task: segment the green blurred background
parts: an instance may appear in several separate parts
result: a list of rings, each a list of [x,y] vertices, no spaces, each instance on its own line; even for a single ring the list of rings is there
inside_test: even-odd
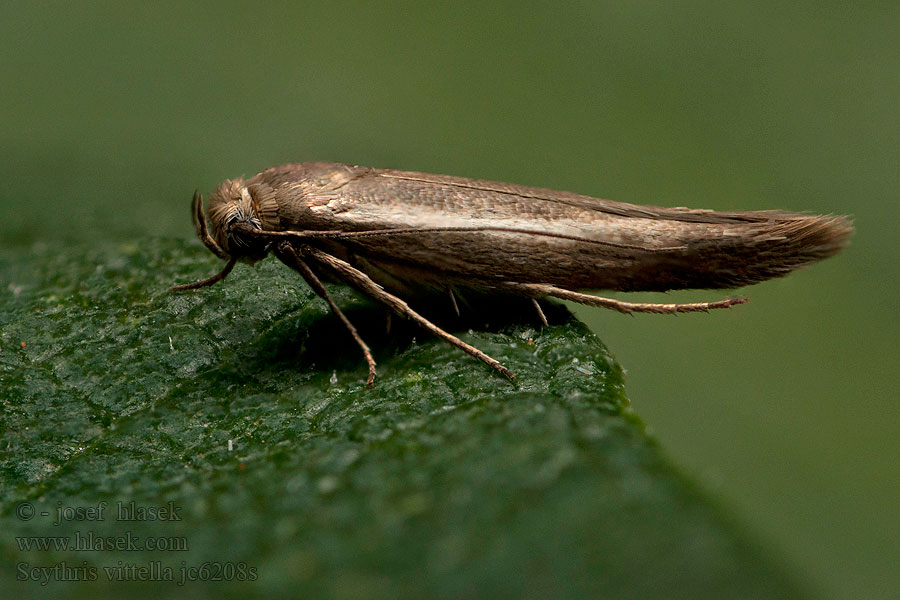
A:
[[[627,369],[631,402],[669,456],[723,504],[769,551],[823,598],[890,598],[900,593],[900,433],[898,323],[900,276],[895,253],[900,205],[900,4],[893,2],[784,2],[395,3],[4,3],[0,9],[0,246],[43,244],[74,252],[85,243],[136,240],[155,235],[191,238],[188,202],[195,187],[207,192],[220,180],[284,162],[326,160],[510,181],[638,203],[723,209],[773,208],[854,215],[858,231],[849,250],[836,258],[783,279],[740,291],[753,302],[721,314],[631,318],[599,310],[578,310]],[[671,301],[717,299],[717,292],[630,296]]]

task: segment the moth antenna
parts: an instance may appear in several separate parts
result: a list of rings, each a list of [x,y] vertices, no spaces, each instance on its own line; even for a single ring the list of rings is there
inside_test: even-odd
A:
[[[171,291],[175,292],[209,286],[213,285],[227,276],[232,270],[236,264],[237,260],[236,258],[231,258],[222,270],[211,277],[196,282],[185,284],[181,284],[172,286]]]
[[[203,212],[203,199],[198,190],[194,192],[191,209],[193,222],[198,236],[205,246],[217,256],[224,260],[228,260],[230,257],[216,242],[208,232],[206,221]]]
[[[354,239],[437,233],[457,233],[490,232],[516,233],[544,237],[577,241],[615,248],[637,250],[650,253],[661,253],[684,250],[686,246],[680,245],[652,248],[644,246],[625,244],[581,237],[573,235],[560,234],[520,228],[485,226],[457,227],[429,227],[397,228],[357,231],[323,230],[302,230],[265,231],[256,229],[244,223],[235,223],[231,228],[243,234],[271,240],[283,239],[306,242],[312,239]]]

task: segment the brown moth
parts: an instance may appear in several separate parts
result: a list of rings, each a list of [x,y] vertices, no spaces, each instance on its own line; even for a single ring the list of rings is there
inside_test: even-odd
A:
[[[531,298],[541,319],[546,322],[537,299],[553,297],[624,312],[677,313],[726,308],[746,301],[740,298],[689,304],[632,303],[582,293],[577,290],[660,291],[693,288],[733,288],[777,277],[840,252],[854,231],[848,217],[821,216],[772,211],[734,212],[643,206],[592,198],[572,193],[467,178],[330,163],[300,163],[273,167],[251,178],[223,181],[212,195],[204,218],[202,197],[195,192],[191,211],[198,236],[213,253],[228,262],[220,273],[199,282],[174,286],[176,291],[212,285],[226,277],[238,261],[252,264],[271,253],[297,271],[343,322],[360,347],[369,366],[367,383],[371,386],[377,373],[371,351],[322,285],[320,275],[346,283],[511,378],[515,375],[492,357],[444,331],[413,310],[401,297],[436,291],[447,293],[455,309],[454,289]]]

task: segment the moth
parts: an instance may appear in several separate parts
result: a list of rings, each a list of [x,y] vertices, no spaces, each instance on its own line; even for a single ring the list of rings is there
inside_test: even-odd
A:
[[[845,247],[854,230],[849,218],[770,211],[734,212],[646,206],[604,200],[573,193],[467,178],[321,162],[309,162],[276,166],[247,179],[224,180],[213,193],[204,216],[202,195],[194,193],[191,209],[197,235],[214,254],[228,263],[211,278],[172,287],[177,291],[212,285],[225,278],[238,262],[255,263],[271,253],[300,274],[343,323],[360,348],[368,366],[367,385],[373,384],[377,369],[372,352],[323,286],[322,279],[335,280],[349,285],[512,379],[515,375],[500,362],[428,321],[404,300],[432,293],[446,294],[456,309],[456,293],[467,291],[529,298],[546,324],[538,299],[552,297],[623,312],[676,313],[726,308],[747,301],[742,298],[683,304],[633,303],[587,294],[580,290],[655,291],[696,288],[734,288],[780,276],[833,255]]]

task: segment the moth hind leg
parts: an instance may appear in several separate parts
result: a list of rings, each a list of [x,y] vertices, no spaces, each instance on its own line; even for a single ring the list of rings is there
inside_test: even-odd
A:
[[[549,325],[548,321],[540,304],[537,298],[532,297],[531,300],[541,322],[544,327],[548,327]]]
[[[714,309],[729,308],[735,305],[747,302],[747,298],[727,298],[723,300],[712,302],[684,303],[640,303],[617,300],[573,291],[547,284],[535,284],[509,283],[504,286],[535,299],[548,296],[571,301],[581,304],[609,309],[626,314],[639,313],[672,314],[688,312],[707,312]]]
[[[460,312],[454,292],[452,287],[447,287],[452,307],[457,317],[460,317]]]

